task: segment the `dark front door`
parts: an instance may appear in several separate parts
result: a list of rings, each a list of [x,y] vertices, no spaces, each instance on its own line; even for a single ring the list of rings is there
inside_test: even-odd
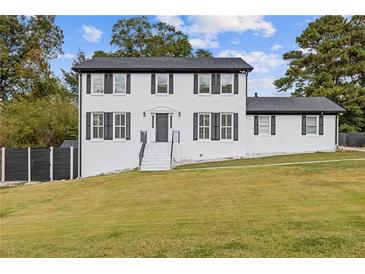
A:
[[[156,116],[156,142],[168,142],[168,114],[161,114],[157,113]]]

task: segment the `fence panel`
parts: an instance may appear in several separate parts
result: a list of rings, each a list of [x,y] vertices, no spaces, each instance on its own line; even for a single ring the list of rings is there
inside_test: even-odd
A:
[[[50,149],[46,148],[34,148],[36,149],[31,149],[31,181],[49,181],[50,179]]]
[[[27,181],[28,179],[28,150],[23,148],[7,148],[5,151],[5,181]]]
[[[365,132],[360,132],[356,133],[339,133],[339,145],[345,146],[349,146],[358,147],[365,145]]]
[[[53,180],[69,179],[70,177],[70,149],[68,148],[54,148],[53,151]]]
[[[73,178],[77,178],[78,176],[78,148],[75,148],[74,146],[73,151]]]

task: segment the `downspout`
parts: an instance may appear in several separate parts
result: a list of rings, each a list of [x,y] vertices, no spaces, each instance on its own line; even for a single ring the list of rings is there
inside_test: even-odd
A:
[[[82,163],[81,159],[82,157],[82,73],[79,73],[79,115],[79,120],[78,129],[79,133],[78,144],[78,177],[81,178],[82,176]]]

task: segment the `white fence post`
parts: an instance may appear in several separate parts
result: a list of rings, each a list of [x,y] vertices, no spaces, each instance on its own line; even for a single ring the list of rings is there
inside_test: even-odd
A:
[[[32,148],[28,147],[28,182],[31,182],[31,149]]]
[[[50,181],[53,181],[53,146],[51,146],[50,149]]]
[[[73,146],[71,146],[70,149],[70,179],[73,179],[73,151],[74,153],[73,149]]]
[[[5,181],[5,147],[2,147],[1,150],[2,154],[1,165],[1,182],[4,183]]]

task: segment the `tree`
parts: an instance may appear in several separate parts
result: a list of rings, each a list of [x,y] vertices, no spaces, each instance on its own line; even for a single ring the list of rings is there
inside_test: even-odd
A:
[[[145,16],[126,19],[119,19],[114,25],[112,29],[112,38],[110,44],[117,47],[115,54],[115,56],[127,57],[156,56],[169,56],[184,57],[191,56],[192,48],[187,36],[180,31],[176,31],[175,27],[162,22],[155,24],[151,24]]]
[[[195,52],[194,56],[197,57],[213,57],[212,51],[211,53],[209,50],[201,49],[197,49]]]
[[[61,144],[63,140],[68,138],[77,139],[78,128],[77,123],[77,106],[67,96],[57,95],[49,95],[39,98],[25,98],[25,97],[10,101],[2,106],[0,117],[1,128],[0,137],[0,146],[15,147],[40,146],[57,146]]]
[[[63,75],[63,79],[65,82],[74,100],[76,100],[78,96],[79,75],[80,74],[72,70],[68,72],[63,69],[61,69]],[[84,52],[83,51],[79,49],[77,53],[77,55],[73,60],[72,67],[73,67],[87,60],[87,59]]]
[[[49,60],[56,58],[60,54],[62,54],[63,34],[62,30],[55,24],[55,16],[33,16],[29,17],[21,16],[0,16],[0,97],[3,102],[13,99],[19,94],[30,93],[35,83],[41,81],[50,76]]]
[[[347,113],[340,118],[340,130],[347,131],[360,131],[365,130],[365,16],[354,16],[349,20],[341,16],[323,16],[318,19],[307,27],[300,36],[295,39],[300,49],[288,52],[283,55],[283,59],[289,61],[289,67],[284,76],[273,83],[279,91],[289,91],[296,96],[324,96],[334,101],[346,109]]]

